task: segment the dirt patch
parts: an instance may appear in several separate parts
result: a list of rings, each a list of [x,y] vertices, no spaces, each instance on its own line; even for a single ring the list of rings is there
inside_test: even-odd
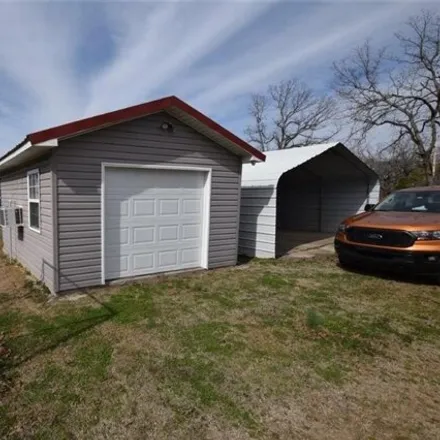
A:
[[[2,257],[0,260],[0,271],[1,275],[0,280],[0,294],[3,296],[13,295],[13,294],[22,292],[23,288],[25,284],[25,270],[21,267],[14,263],[10,263],[6,258]]]
[[[46,302],[48,298],[48,293],[42,285],[39,285],[38,281],[25,270],[21,265],[14,261],[10,261],[1,253],[0,258],[0,307],[10,310],[28,311],[30,313],[40,313],[41,304]]]

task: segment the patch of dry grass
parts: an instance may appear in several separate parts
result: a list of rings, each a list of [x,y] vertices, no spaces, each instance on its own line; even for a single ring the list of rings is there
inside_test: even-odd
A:
[[[333,258],[320,258],[310,260],[255,261],[244,267],[146,281],[142,284],[92,291],[75,301],[61,300],[49,303],[27,290],[22,269],[0,263],[0,270],[6,274],[0,287],[0,329],[12,354],[4,368],[10,380],[0,406],[0,438],[112,438],[116,439],[173,438],[242,439],[250,438],[353,439],[440,439],[440,336],[440,288],[434,285],[378,278],[372,275],[345,272],[338,267]]]

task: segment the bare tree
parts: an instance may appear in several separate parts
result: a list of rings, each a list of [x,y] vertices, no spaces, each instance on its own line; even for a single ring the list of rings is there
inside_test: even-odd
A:
[[[399,46],[398,55],[392,55],[384,48],[374,52],[369,42],[356,49],[352,56],[340,62],[334,64],[336,91],[346,105],[348,119],[354,123],[354,132],[364,137],[372,130],[378,127],[390,127],[391,137],[388,147],[392,150],[401,145],[401,141],[409,140],[414,152],[422,164],[426,184],[432,184],[435,177],[435,154],[440,126],[440,16],[431,12],[424,12],[419,16],[413,17],[408,21],[408,33],[395,35]]]
[[[354,152],[371,168],[378,174],[381,184],[381,190],[384,196],[398,188],[406,186],[406,184],[413,185],[418,185],[423,183],[423,176],[421,162],[415,151],[411,142],[408,140],[387,148],[372,149],[367,147],[357,146],[354,148]]]
[[[266,95],[258,94],[253,95],[249,111],[255,122],[246,129],[246,134],[250,142],[252,142],[263,151],[275,149],[283,149],[327,141],[337,133],[338,129],[331,125],[336,114],[336,107],[334,99],[327,97],[319,97],[303,83],[294,78],[269,87]]]

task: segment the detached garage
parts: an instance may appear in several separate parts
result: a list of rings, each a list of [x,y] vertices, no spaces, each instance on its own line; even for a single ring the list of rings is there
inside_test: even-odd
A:
[[[341,143],[331,143],[290,149],[266,152],[266,163],[254,165],[248,164],[243,166],[239,253],[244,255],[271,258],[282,256],[296,245],[332,236],[343,219],[351,215],[361,212],[367,203],[378,203],[380,189],[378,176],[364,163]]]
[[[17,259],[54,292],[99,285],[116,279],[198,268],[213,268],[235,264],[237,259],[240,188],[242,163],[264,161],[263,154],[176,97],[163,99],[78,121],[30,134],[22,142],[0,159],[1,190],[4,252]]]

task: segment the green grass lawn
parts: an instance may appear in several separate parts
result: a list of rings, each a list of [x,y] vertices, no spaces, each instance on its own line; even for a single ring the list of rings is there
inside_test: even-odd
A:
[[[333,258],[317,258],[312,260],[254,261],[245,266],[183,276],[150,280],[141,284],[90,291],[82,297],[47,302],[46,295],[26,281],[20,268],[0,261],[0,349],[9,353],[0,356],[0,438],[79,439],[236,439],[257,438],[280,439],[440,439],[440,288],[434,285],[384,279],[365,274],[345,272],[337,266]]]

